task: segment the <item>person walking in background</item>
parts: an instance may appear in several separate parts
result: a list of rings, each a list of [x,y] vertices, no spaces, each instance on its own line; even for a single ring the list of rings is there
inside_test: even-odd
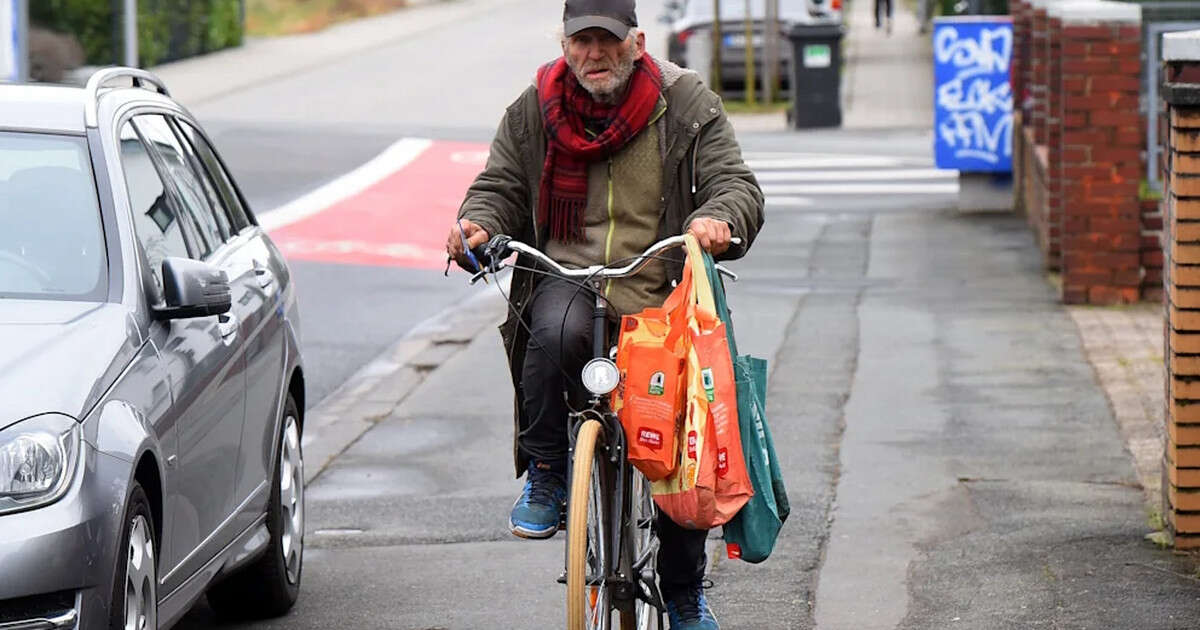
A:
[[[875,26],[877,29],[884,25],[884,17],[886,17],[886,29],[889,36],[892,32],[893,18],[893,0],[875,0],[874,8],[875,16]]]

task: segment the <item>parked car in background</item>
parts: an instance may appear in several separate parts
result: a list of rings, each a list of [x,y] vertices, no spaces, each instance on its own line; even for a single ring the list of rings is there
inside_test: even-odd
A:
[[[203,129],[152,74],[118,67],[93,74],[86,87],[15,85],[0,88],[0,445],[0,628],[154,629],[171,627],[205,592],[215,611],[232,616],[257,617],[283,614],[295,603],[301,579],[304,523],[303,462],[300,444],[305,394],[298,340],[298,310],[288,265],[257,222]]]
[[[662,21],[669,24],[668,58],[675,63],[696,70],[708,82],[712,55],[712,31],[714,20],[714,2],[710,0],[667,0]],[[718,23],[721,31],[721,85],[719,91],[726,97],[743,98],[745,89],[746,4],[744,0],[721,0],[721,18]],[[842,0],[778,0],[779,45],[781,88],[786,96],[790,87],[792,52],[787,33],[794,24],[840,24],[842,20]],[[752,22],[755,63],[761,64],[765,58],[766,0],[752,0],[750,17]]]

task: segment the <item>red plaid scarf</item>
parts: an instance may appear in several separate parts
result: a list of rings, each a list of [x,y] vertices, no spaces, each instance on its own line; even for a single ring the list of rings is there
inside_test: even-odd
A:
[[[584,213],[587,201],[587,164],[616,153],[647,126],[661,93],[662,79],[657,65],[648,54],[636,62],[625,99],[621,104],[611,106],[596,102],[580,83],[563,57],[538,69],[537,88],[540,106],[549,142],[540,185],[538,220],[541,225],[549,223],[551,237],[558,240],[579,242],[584,240]],[[590,140],[585,131],[585,121],[601,123],[602,133]]]

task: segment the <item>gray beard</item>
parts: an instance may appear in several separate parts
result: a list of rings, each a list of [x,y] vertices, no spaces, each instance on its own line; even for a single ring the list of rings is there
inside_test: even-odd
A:
[[[623,98],[630,79],[634,70],[634,60],[631,53],[628,57],[622,56],[619,60],[617,66],[611,70],[615,78],[613,89],[606,89],[585,78],[580,69],[573,66],[570,68],[579,82],[589,93],[596,102],[606,105],[615,105],[620,103]]]

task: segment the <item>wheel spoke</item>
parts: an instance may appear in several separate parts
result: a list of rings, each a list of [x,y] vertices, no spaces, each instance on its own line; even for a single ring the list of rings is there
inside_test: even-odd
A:
[[[125,576],[125,619],[124,626],[125,630],[141,630],[145,628],[156,628],[156,593],[155,584],[156,576],[153,541],[146,518],[139,514],[134,517],[130,528]]]
[[[284,428],[281,441],[279,472],[280,484],[279,494],[281,523],[281,553],[289,582],[294,583],[298,580],[303,546],[303,460],[300,445],[297,419],[289,414],[284,420]]]

